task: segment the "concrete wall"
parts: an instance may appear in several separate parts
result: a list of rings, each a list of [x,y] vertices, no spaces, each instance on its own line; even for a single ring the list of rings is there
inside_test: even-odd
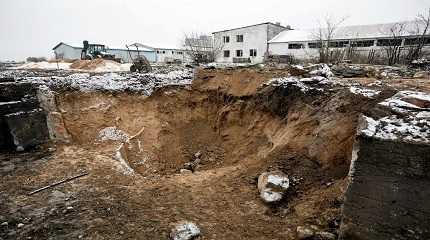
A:
[[[350,173],[350,182],[345,197],[340,239],[368,240],[391,239],[430,239],[430,144],[399,142],[391,140],[382,140],[359,136],[354,149],[353,158]]]
[[[267,50],[268,35],[268,31],[272,37],[284,29],[282,27],[269,24],[262,24],[260,25],[252,26],[238,29],[221,32],[214,33],[214,40],[216,44],[220,42],[223,46],[222,50],[216,58],[216,62],[225,63],[232,63],[234,58],[236,58],[236,50],[243,50],[243,58],[250,58],[252,63],[260,63],[264,61],[264,56]],[[250,49],[257,49],[257,57],[251,57],[250,55]],[[243,35],[244,37],[243,42],[236,42],[236,35]],[[230,36],[230,43],[223,43],[223,36]],[[224,57],[224,51],[229,49],[230,53],[230,57]]]

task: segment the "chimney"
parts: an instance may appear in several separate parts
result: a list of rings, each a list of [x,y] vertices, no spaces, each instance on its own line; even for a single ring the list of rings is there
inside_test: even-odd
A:
[[[281,26],[281,22],[276,22],[275,24],[279,26]]]

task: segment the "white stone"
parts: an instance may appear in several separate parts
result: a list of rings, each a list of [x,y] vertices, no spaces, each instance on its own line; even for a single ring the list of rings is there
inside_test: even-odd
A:
[[[190,240],[200,235],[201,234],[200,230],[197,226],[197,225],[191,222],[187,222],[183,221],[185,222],[179,222],[172,230],[170,234],[170,239],[173,240]]]
[[[180,169],[180,173],[183,174],[192,174],[192,171],[187,169]]]
[[[260,192],[260,196],[265,202],[270,203],[276,202],[280,201],[283,197],[283,193],[281,192],[275,192],[270,189],[265,189]]]
[[[326,240],[334,240],[336,239],[336,235],[332,233],[328,232],[318,232],[315,234],[321,238],[321,239]]]
[[[275,172],[268,172],[261,174],[258,180],[258,188],[260,192],[260,197],[267,203],[272,203],[280,201],[283,197],[285,193],[289,188],[290,184],[289,178],[282,172],[277,171]]]
[[[312,229],[301,226],[298,226],[296,230],[297,235],[297,239],[301,240],[303,239],[307,239],[314,236],[315,234],[313,230]]]

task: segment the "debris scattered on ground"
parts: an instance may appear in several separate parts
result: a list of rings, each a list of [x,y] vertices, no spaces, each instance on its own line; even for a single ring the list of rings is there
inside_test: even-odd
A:
[[[40,87],[42,93],[56,107],[44,106],[44,111],[53,112],[64,121],[64,129],[71,135],[68,144],[55,142],[40,146],[44,155],[36,158],[38,151],[0,155],[0,172],[4,177],[1,184],[4,193],[0,207],[0,222],[6,223],[7,227],[0,227],[0,236],[13,239],[24,239],[30,236],[40,239],[59,238],[87,239],[110,238],[130,238],[161,239],[170,233],[170,223],[182,219],[194,219],[204,231],[203,238],[214,239],[242,238],[246,239],[259,238],[284,239],[294,239],[299,236],[310,239],[333,239],[338,231],[350,159],[360,114],[367,113],[377,123],[368,128],[370,135],[394,134],[422,142],[429,138],[427,95],[416,91],[406,92],[401,89],[422,88],[427,83],[417,86],[418,79],[386,80],[366,77],[362,79],[339,79],[331,75],[327,65],[279,66],[256,65],[249,67],[219,68],[215,66],[206,70],[185,68],[181,66],[156,66],[153,73],[143,74],[122,72],[110,73],[59,71],[6,70],[0,72],[0,77],[11,78],[17,83],[27,83]],[[89,169],[94,177],[60,186],[53,191],[22,198],[30,186],[52,181],[52,172],[61,177],[81,168]],[[170,235],[174,239],[188,239],[201,234],[196,224],[186,222],[176,226]],[[21,230],[15,231],[18,223],[26,224]],[[294,67],[298,74],[289,72]],[[112,223],[122,222],[121,227]],[[130,137],[135,131],[140,133]],[[30,216],[33,221],[25,221]]]
[[[197,237],[201,234],[200,230],[197,226],[197,225],[191,222],[187,222],[185,221],[183,222],[177,223],[170,233],[170,239],[173,240],[191,240]]]
[[[54,183],[44,187],[40,188],[29,193],[28,195],[33,195],[40,192],[45,190],[59,185],[65,183],[69,182],[74,180],[88,175],[89,174],[88,172],[84,172],[80,174]]]

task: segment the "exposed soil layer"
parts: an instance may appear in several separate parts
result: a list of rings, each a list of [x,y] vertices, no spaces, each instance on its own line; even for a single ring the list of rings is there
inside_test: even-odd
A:
[[[182,220],[194,221],[202,229],[202,239],[295,239],[297,226],[311,226],[337,234],[350,159],[359,113],[365,113],[370,116],[380,113],[371,110],[380,99],[369,99],[342,88],[306,93],[297,88],[261,87],[270,78],[288,74],[281,71],[266,72],[256,69],[235,70],[207,70],[198,73],[193,85],[160,88],[149,97],[137,94],[121,93],[66,91],[57,96],[57,106],[63,117],[65,126],[72,139],[71,143],[48,146],[36,152],[23,154],[2,154],[0,161],[2,180],[0,184],[0,221],[9,223],[0,227],[0,237],[6,239],[76,239],[167,239],[172,223]],[[263,203],[258,195],[256,178],[266,170],[282,170],[292,179],[293,185],[286,199],[275,207]],[[116,156],[122,141],[109,140],[103,141],[99,132],[112,126],[133,137],[127,144],[126,163],[133,171],[131,173]],[[82,169],[90,172],[87,176],[31,196],[26,195],[31,190],[79,173]],[[201,153],[201,161],[194,173],[181,174],[180,169],[188,162],[193,161],[197,152]],[[394,94],[388,90],[378,98],[383,98]]]

